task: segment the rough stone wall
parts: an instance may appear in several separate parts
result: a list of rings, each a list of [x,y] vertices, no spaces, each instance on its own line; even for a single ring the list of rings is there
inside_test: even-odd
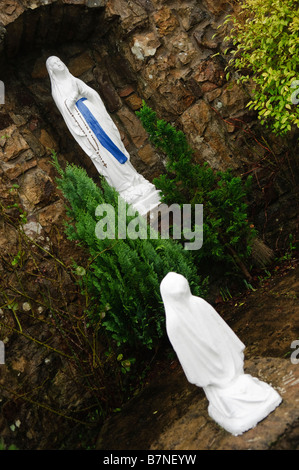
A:
[[[260,127],[253,112],[246,109],[251,87],[244,88],[236,84],[236,74],[227,83],[223,39],[225,32],[218,29],[227,14],[231,12],[235,2],[209,0],[195,1],[134,0],[129,2],[122,0],[6,0],[0,8],[2,80],[6,83],[8,104],[12,100],[12,109],[19,107],[18,122],[12,117],[6,127],[7,107],[0,109],[1,131],[8,136],[14,128],[27,143],[28,147],[19,152],[27,164],[21,165],[22,159],[9,158],[1,168],[12,176],[15,164],[22,174],[35,171],[32,166],[38,154],[35,140],[45,148],[51,146],[69,161],[73,161],[86,167],[92,176],[97,176],[93,165],[70,136],[51,97],[49,79],[45,67],[45,61],[49,55],[58,55],[69,67],[71,72],[97,90],[120,130],[126,146],[137,170],[150,180],[164,172],[164,157],[151,147],[147,136],[135,114],[144,99],[160,116],[184,131],[195,152],[195,158],[200,163],[206,161],[215,169],[231,168],[239,174],[254,174],[255,191],[252,213],[260,232],[272,246],[281,244],[281,232],[285,227],[288,232],[294,231],[297,207],[291,204],[297,183],[291,161],[295,153],[296,136],[278,139]],[[30,152],[36,156],[29,159]],[[16,98],[9,98],[12,92]]]

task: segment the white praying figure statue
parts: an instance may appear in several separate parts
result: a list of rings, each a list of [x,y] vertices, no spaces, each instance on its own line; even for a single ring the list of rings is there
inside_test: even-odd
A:
[[[151,209],[160,204],[160,193],[155,186],[139,174],[130,162],[130,156],[121,139],[120,133],[106,109],[98,93],[82,81],[71,74],[65,64],[58,57],[52,56],[47,59],[46,64],[50,79],[52,96],[70,132],[84,151],[92,160],[98,172],[105,177],[109,185],[113,187],[126,202],[132,205],[141,215],[145,215]]]
[[[244,345],[232,330],[211,305],[202,298],[192,295],[188,282],[185,277],[177,273],[169,272],[161,282],[160,289],[166,316],[166,328],[168,336],[189,382],[203,388],[209,403],[208,410],[209,416],[227,431],[236,436],[254,427],[278,406],[282,400],[279,394],[268,384],[244,372]]]

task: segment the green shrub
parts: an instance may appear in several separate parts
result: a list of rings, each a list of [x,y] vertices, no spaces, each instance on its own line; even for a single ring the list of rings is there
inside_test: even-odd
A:
[[[244,183],[240,177],[233,176],[231,171],[215,171],[206,164],[201,165],[194,163],[192,150],[188,144],[186,137],[182,131],[178,130],[163,120],[159,120],[156,113],[143,102],[143,107],[137,113],[152,142],[167,155],[166,174],[162,175],[154,180],[156,187],[162,191],[163,201],[168,204],[174,203],[183,204],[203,204],[203,245],[201,249],[193,252],[202,269],[202,262],[206,262],[209,271],[213,265],[213,261],[233,268],[237,267],[239,272],[248,276],[248,271],[244,263],[251,253],[251,245],[256,233],[253,227],[248,221],[246,198],[250,185],[250,176]]]
[[[189,280],[193,294],[205,296],[205,280],[201,285],[190,252],[184,250],[180,244],[171,239],[123,239],[117,237],[118,193],[101,178],[102,189],[87,175],[84,169],[68,164],[63,171],[55,157],[55,165],[60,177],[56,182],[69,203],[68,215],[71,221],[65,227],[69,239],[76,241],[86,247],[89,258],[88,270],[77,267],[77,273],[82,275],[82,282],[93,300],[93,306],[89,310],[91,321],[95,327],[104,327],[108,335],[120,346],[127,345],[135,350],[143,346],[149,349],[157,345],[157,341],[165,335],[164,323],[165,319],[164,309],[160,293],[160,284],[164,276],[170,271],[180,272]],[[99,218],[95,214],[97,206],[104,203],[109,204],[115,208],[116,222],[116,239],[103,238],[96,238],[95,231]],[[145,230],[149,229],[145,223]],[[133,216],[127,220],[133,220]]]
[[[225,39],[235,46],[234,50],[230,50],[232,57],[229,64],[241,74],[240,82],[246,82],[252,80],[255,86],[252,100],[246,105],[258,112],[258,116],[262,124],[270,128],[276,135],[282,135],[291,130],[292,126],[299,127],[299,109],[296,101],[292,99],[292,95],[297,91],[292,87],[296,86],[298,93],[298,75],[299,57],[298,52],[299,32],[298,1],[290,0],[246,0],[241,5],[240,15],[230,16],[224,22],[233,25],[228,35]]]

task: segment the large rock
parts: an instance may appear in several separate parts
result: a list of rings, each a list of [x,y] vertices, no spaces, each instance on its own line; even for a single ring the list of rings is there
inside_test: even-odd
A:
[[[217,16],[224,13],[227,8],[229,2],[226,0],[203,0],[203,2],[209,11]]]
[[[80,55],[76,57],[72,58],[68,64],[68,67],[71,73],[72,74],[76,77],[80,77],[84,72],[86,72],[91,69],[94,65],[94,63],[87,50]]]
[[[172,12],[170,8],[163,6],[162,8],[155,12],[154,12],[153,16],[159,35],[162,37],[166,36],[173,32],[179,25],[179,23],[177,19]]]
[[[20,133],[16,126],[13,124],[7,128],[2,130],[2,133],[0,141],[0,160],[6,162],[11,160],[17,157],[22,152],[29,149],[29,145]]]
[[[12,164],[7,164],[3,166],[4,172],[6,175],[10,180],[14,180],[16,179],[25,173],[30,169],[36,166],[37,165],[37,161],[35,159],[31,158],[27,160]]]
[[[39,222],[46,232],[51,232],[55,226],[61,227],[66,220],[66,211],[64,202],[61,200],[59,200],[46,207],[39,212],[38,217]]]
[[[181,19],[182,25],[185,30],[188,31],[194,26],[205,19],[208,16],[206,12],[196,5],[190,5],[188,6],[184,6],[179,8],[178,12]]]
[[[172,37],[171,45],[173,50],[181,65],[186,65],[189,63],[197,56],[198,52],[191,42],[188,34],[184,32],[180,32]]]
[[[0,18],[0,22],[4,25],[11,23],[16,20],[16,18],[24,12],[24,8],[21,4],[21,2],[14,0],[6,0],[2,2],[1,1]]]
[[[124,0],[107,0],[105,11],[106,19],[110,20],[116,17],[119,17],[121,22],[121,28],[128,33],[132,32],[135,28],[139,27],[144,24],[147,20],[147,14],[145,10],[140,3],[136,2],[131,2],[130,4]]]
[[[129,136],[138,149],[144,144],[148,137],[147,134],[141,124],[140,120],[136,117],[134,113],[127,108],[124,107],[116,113],[124,126],[129,132]]]
[[[133,40],[133,44],[131,48],[132,53],[135,55],[138,60],[143,60],[148,57],[154,56],[157,50],[160,45],[160,41],[158,40],[153,32],[146,35],[142,34],[138,34],[134,36]]]
[[[27,211],[30,213],[35,209],[39,208],[44,207],[52,202],[55,196],[56,192],[56,188],[52,180],[42,169],[36,168],[25,174],[20,190],[20,198],[25,209]]]

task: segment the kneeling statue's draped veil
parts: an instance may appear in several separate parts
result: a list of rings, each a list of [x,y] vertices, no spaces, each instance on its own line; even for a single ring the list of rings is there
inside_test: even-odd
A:
[[[160,286],[161,294],[165,309],[167,334],[189,382],[203,388],[209,403],[208,411],[210,416],[226,430],[235,435],[241,434],[254,426],[263,419],[281,403],[281,396],[269,385],[245,373],[243,369],[244,359],[244,345],[211,305],[203,299],[192,295],[188,282],[182,275],[170,271],[163,279]]]
[[[135,207],[140,213],[144,214],[160,203],[159,193],[154,186],[135,170],[130,161],[130,156],[121,139],[120,133],[106,109],[98,93],[79,79],[74,77],[62,61],[58,57],[52,56],[47,59],[46,65],[51,82],[51,89],[53,98],[70,132],[87,155],[91,158],[99,173],[105,177],[110,186],[114,187],[127,202]]]

